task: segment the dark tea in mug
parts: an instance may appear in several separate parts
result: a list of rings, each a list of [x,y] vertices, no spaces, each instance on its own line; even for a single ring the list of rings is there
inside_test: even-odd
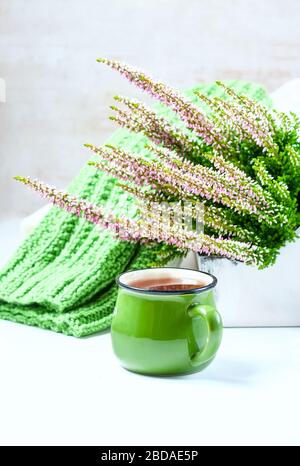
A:
[[[157,276],[156,278],[150,279],[146,279],[140,278],[132,282],[131,285],[134,288],[145,290],[154,291],[182,291],[202,288],[207,285],[202,281],[191,281],[187,282],[178,278],[176,279],[169,277],[165,277],[167,278]]]

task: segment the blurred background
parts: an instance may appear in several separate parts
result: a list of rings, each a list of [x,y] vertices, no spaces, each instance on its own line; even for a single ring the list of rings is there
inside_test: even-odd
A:
[[[108,120],[109,109],[114,93],[139,96],[137,91],[116,73],[95,61],[98,56],[114,58],[139,67],[177,88],[185,88],[199,82],[232,79],[252,80],[263,84],[270,92],[300,74],[299,48],[300,44],[300,2],[295,0],[155,0],[51,0],[0,0],[0,77],[6,82],[6,102],[0,102],[0,221],[29,214],[44,203],[39,197],[11,179],[14,174],[30,175],[64,188],[88,159],[89,153],[82,145],[86,142],[101,144],[114,129],[114,124]]]

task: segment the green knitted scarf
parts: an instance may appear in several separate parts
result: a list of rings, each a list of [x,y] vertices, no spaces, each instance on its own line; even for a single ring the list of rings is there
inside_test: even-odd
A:
[[[140,246],[117,240],[107,231],[103,230],[84,220],[53,207],[31,235],[26,239],[0,274],[0,318],[53,330],[78,337],[89,335],[109,327],[117,291],[115,283],[116,276],[125,270],[148,267],[167,264],[176,254],[176,250],[161,245],[151,246]],[[135,201],[119,187],[115,180],[89,166],[85,166],[69,187],[69,191],[96,204],[105,204],[107,208],[119,212],[135,213]],[[130,133],[123,129],[115,132],[109,143],[142,154],[147,140],[144,136]],[[237,92],[246,94],[269,105],[270,101],[264,89],[257,85],[238,81],[228,82]],[[197,104],[198,100],[193,91],[197,89],[209,96],[218,96],[226,98],[221,88],[213,84],[203,84],[184,93]],[[167,108],[157,105],[158,112],[173,120],[177,117]]]

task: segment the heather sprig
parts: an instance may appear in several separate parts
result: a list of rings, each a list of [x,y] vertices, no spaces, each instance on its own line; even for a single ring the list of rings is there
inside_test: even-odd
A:
[[[267,250],[249,244],[237,241],[211,237],[202,233],[184,230],[177,223],[166,225],[162,228],[160,217],[147,220],[138,220],[115,216],[113,213],[107,214],[103,208],[94,205],[84,200],[78,199],[74,195],[61,191],[38,180],[33,180],[28,177],[20,177],[18,176],[14,178],[23,183],[57,206],[68,212],[109,230],[116,234],[121,240],[147,242],[160,242],[168,244],[177,248],[183,251],[188,249],[205,254],[214,254],[252,264],[263,258]]]
[[[88,144],[87,147],[100,156],[102,160],[90,164],[124,181],[142,185],[147,184],[154,189],[163,191],[170,195],[174,195],[185,200],[206,200],[229,207],[239,213],[250,213],[257,216],[259,220],[273,222],[275,211],[267,208],[267,203],[263,195],[258,200],[250,195],[246,196],[228,184],[226,179],[224,183],[223,176],[215,170],[188,162],[178,156],[169,153],[158,148],[154,150],[159,159],[149,161],[129,152],[111,146],[107,148],[97,147]]]
[[[231,196],[237,202],[234,206],[226,204],[226,200],[220,202],[239,211],[238,205],[243,202],[248,206],[245,210],[255,214],[261,213],[263,220],[268,221],[266,214],[274,217],[277,207],[274,202],[272,203],[265,194],[262,188],[249,178],[245,177],[243,172],[234,169],[234,176],[232,176],[231,168],[229,164],[218,165],[208,168],[199,164],[192,163],[183,157],[168,150],[164,150],[159,147],[155,147],[147,146],[166,164],[173,168],[178,168],[185,173],[189,173],[203,177],[211,182],[215,189],[220,189],[220,192],[226,196]]]
[[[146,136],[153,142],[157,144],[162,144],[167,148],[178,151],[186,157],[192,159],[199,150],[200,146],[200,141],[196,138],[170,123],[166,118],[157,115],[157,113],[140,102],[139,101],[118,96],[113,97],[116,102],[124,104],[127,108],[126,112],[119,107],[112,104],[111,109],[116,113],[110,119],[117,122],[121,127],[124,127],[136,133],[142,133]]]
[[[228,129],[228,142],[232,142],[236,132],[236,139],[240,142],[244,140],[253,140],[257,146],[262,148],[263,150],[276,153],[277,147],[273,140],[273,135],[270,129],[269,121],[265,122],[265,119],[257,118],[257,114],[251,112],[247,105],[242,106],[234,102],[228,102],[216,97],[211,99],[197,91],[196,94],[199,98],[201,100],[215,112],[214,120],[218,122],[220,127],[223,127],[224,132],[224,123],[227,123]],[[215,117],[220,116],[219,120]],[[225,89],[229,89],[226,86]]]
[[[270,149],[276,153],[277,148],[272,138],[273,138],[275,133],[274,128],[275,124],[275,120],[271,113],[262,105],[258,102],[244,95],[237,94],[233,89],[226,85],[221,81],[216,81],[216,84],[224,90],[226,94],[230,96],[233,101],[231,104],[234,110],[233,114],[238,114],[244,123],[248,124],[249,126],[245,128],[245,133],[249,132],[251,137],[253,131],[258,133],[258,139],[261,145],[267,149]],[[216,98],[219,103],[221,99]],[[262,140],[259,139],[261,135]]]
[[[170,88],[163,83],[154,80],[142,72],[127,65],[119,62],[115,60],[111,60],[103,58],[98,58],[97,61],[105,64],[117,71],[129,81],[133,83],[138,87],[159,101],[168,106],[183,120],[188,128],[203,138],[208,145],[213,143],[218,145],[222,143],[222,136],[214,127],[207,117],[201,112],[197,106],[183,97],[176,91]]]

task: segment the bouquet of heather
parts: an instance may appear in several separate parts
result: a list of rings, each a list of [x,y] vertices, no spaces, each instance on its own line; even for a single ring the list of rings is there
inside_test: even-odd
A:
[[[156,82],[143,73],[113,60],[99,59],[166,106],[178,116],[175,123],[138,101],[119,96],[115,97],[116,104],[111,107],[115,114],[111,118],[121,126],[147,137],[149,141],[147,155],[143,156],[112,146],[98,147],[86,144],[99,158],[89,163],[120,180],[124,189],[139,200],[136,217],[116,217],[113,212],[107,214],[104,207],[96,206],[30,178],[16,177],[61,208],[111,230],[123,240],[165,243],[183,252],[190,250],[207,255],[215,255],[264,268],[274,263],[281,247],[296,238],[296,229],[300,222],[300,142],[299,135],[300,121],[294,113],[286,114],[270,110],[245,96],[238,95],[221,81],[216,83],[226,91],[227,99],[210,98],[197,93],[197,105],[160,82]],[[204,231],[186,227],[178,221],[172,221],[175,207],[187,202],[192,220],[196,222],[199,202],[203,207]],[[162,218],[166,203],[169,207],[170,221],[162,223]],[[155,203],[155,209],[148,208]]]

